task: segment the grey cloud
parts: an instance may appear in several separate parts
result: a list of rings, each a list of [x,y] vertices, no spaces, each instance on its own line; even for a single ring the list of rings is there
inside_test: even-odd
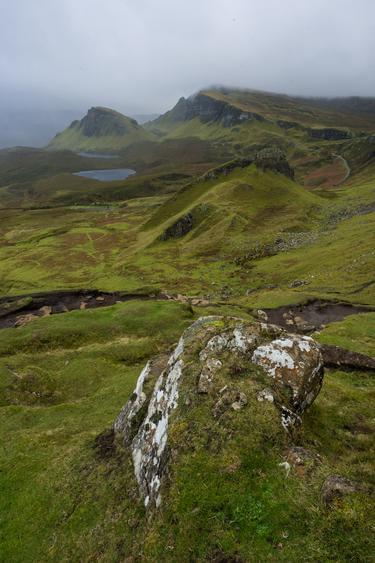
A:
[[[49,100],[61,107],[77,108],[92,105],[107,105],[128,113],[155,112],[165,111],[182,95],[187,95],[207,85],[222,84],[303,95],[375,95],[374,57],[375,49],[375,2],[371,0],[51,0],[2,0],[0,7],[0,74],[3,86],[0,95],[0,105],[9,102],[15,93],[23,99]]]

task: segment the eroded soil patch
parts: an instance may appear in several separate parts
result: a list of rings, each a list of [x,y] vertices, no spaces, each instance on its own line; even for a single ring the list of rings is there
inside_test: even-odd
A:
[[[27,324],[36,318],[81,309],[97,308],[135,299],[139,300],[162,299],[168,299],[163,295],[137,293],[111,292],[104,292],[97,290],[81,289],[79,290],[69,290],[46,292],[32,294],[28,294],[12,297],[4,297],[0,298],[0,329],[22,326]]]
[[[348,303],[322,300],[316,299],[301,304],[284,306],[273,309],[265,309],[268,319],[271,323],[279,325],[288,330],[292,330],[298,333],[308,333],[320,329],[326,325],[333,322],[340,321],[349,315],[372,312],[375,308],[367,306],[355,305]]]

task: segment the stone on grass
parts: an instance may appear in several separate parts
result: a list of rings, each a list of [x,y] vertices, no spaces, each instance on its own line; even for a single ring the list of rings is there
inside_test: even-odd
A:
[[[345,477],[338,475],[330,475],[325,481],[322,488],[322,499],[325,505],[329,507],[333,505],[334,501],[342,498],[350,494],[357,492],[361,489],[360,485],[352,481]]]
[[[277,429],[278,423],[288,432],[301,423],[303,412],[312,404],[322,385],[323,367],[319,346],[310,338],[291,334],[274,325],[231,317],[208,316],[198,319],[183,334],[168,361],[160,362],[155,366],[152,362],[148,362],[140,375],[134,392],[123,408],[114,425],[114,431],[130,448],[141,497],[146,507],[157,506],[161,503],[161,488],[168,471],[170,456],[169,431],[174,422],[184,417],[184,410],[200,405],[213,424],[225,428],[226,420],[252,420],[254,409],[261,409],[261,420],[263,420],[263,409],[274,422],[272,428]],[[233,385],[233,372],[236,372],[236,385]],[[240,369],[233,370],[237,364]]]

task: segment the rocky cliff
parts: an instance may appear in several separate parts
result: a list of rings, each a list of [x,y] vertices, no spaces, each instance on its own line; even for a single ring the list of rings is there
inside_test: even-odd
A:
[[[262,122],[266,120],[261,114],[250,111],[244,111],[230,102],[220,100],[201,92],[188,98],[181,97],[174,108],[153,122],[153,127],[157,128],[164,125],[187,121],[197,118],[203,123],[217,123],[225,127],[229,127],[253,120]]]
[[[333,141],[340,140],[349,139],[353,136],[351,132],[347,130],[338,129],[334,128],[312,128],[308,130],[310,138],[318,140],[324,140]]]

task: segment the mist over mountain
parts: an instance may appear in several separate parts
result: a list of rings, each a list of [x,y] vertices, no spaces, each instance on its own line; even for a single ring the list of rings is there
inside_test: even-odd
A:
[[[80,110],[81,115],[91,106],[111,107],[127,115],[164,113],[181,97],[214,84],[223,84],[307,96],[372,96],[375,91],[375,74],[368,70],[373,67],[375,3],[370,0],[294,1],[268,0],[264,2],[249,0],[188,2],[160,1],[156,10],[151,0],[135,2],[90,0],[62,0],[53,5],[48,1],[2,0],[0,7],[0,73],[2,88],[0,95],[0,115],[11,104],[22,117],[29,98],[42,100],[35,107],[36,118],[25,116],[25,137],[18,123],[14,135],[2,117],[4,130],[2,143],[40,144],[46,136],[35,132],[34,122],[51,131],[56,122],[55,132],[64,128],[62,112]],[[39,115],[50,104],[57,114],[42,120]],[[18,99],[18,92],[25,92],[23,99]],[[59,100],[51,105],[47,100]]]
[[[44,146],[53,135],[71,121],[79,116],[83,112],[70,110],[60,110],[52,111],[19,109],[9,110],[4,111],[0,107],[0,148],[15,146],[25,146],[40,147]]]

